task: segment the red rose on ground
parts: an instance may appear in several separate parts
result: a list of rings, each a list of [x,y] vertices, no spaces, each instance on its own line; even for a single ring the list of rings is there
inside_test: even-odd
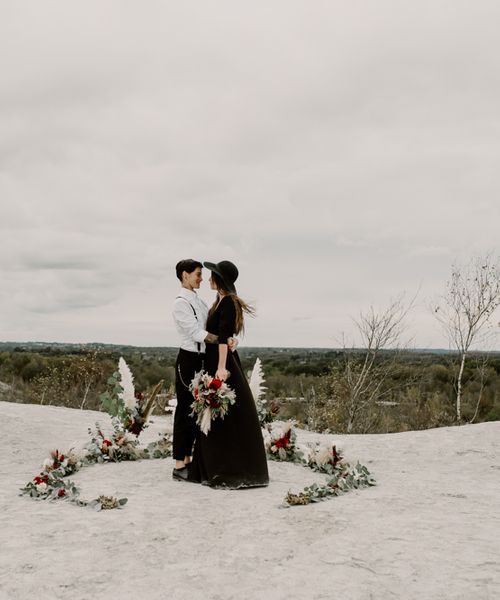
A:
[[[287,436],[283,436],[276,441],[274,445],[278,448],[286,448],[288,445],[290,441],[288,437]]]
[[[217,378],[213,378],[210,383],[209,385],[209,389],[218,390],[222,386],[222,382],[221,380]]]
[[[66,493],[64,489],[60,489],[58,492],[58,497],[64,497]]]

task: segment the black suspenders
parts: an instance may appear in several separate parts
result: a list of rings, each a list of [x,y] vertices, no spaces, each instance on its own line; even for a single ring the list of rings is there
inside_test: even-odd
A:
[[[198,318],[195,309],[192,305],[186,298],[181,296],[177,296],[176,299],[180,298],[181,299],[185,300],[189,305],[192,308],[196,321],[198,321]],[[201,346],[200,342],[197,342],[198,354],[200,354],[201,350]]]

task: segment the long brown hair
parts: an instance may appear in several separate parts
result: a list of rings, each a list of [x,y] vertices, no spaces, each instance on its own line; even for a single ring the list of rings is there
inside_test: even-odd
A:
[[[246,302],[234,292],[229,290],[220,276],[216,273],[212,271],[211,276],[217,287],[218,293],[216,299],[209,312],[211,316],[215,311],[221,299],[220,291],[224,292],[224,295],[230,296],[234,304],[236,311],[235,334],[237,335],[244,332],[245,327],[244,324],[244,313],[245,313],[251,316],[255,316],[255,308],[250,304]]]

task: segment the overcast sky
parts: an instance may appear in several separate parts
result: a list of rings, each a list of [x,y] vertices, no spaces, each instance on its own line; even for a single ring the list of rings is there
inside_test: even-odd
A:
[[[353,335],[352,318],[373,304],[381,308],[399,293],[419,294],[408,325],[416,347],[447,347],[447,341],[426,306],[444,288],[452,262],[499,249],[500,195],[500,2],[483,0],[247,1],[162,1],[88,0],[84,2],[3,0],[0,9],[0,340],[116,343],[173,346],[178,343],[170,311],[178,286],[173,267],[179,259],[232,260],[239,268],[238,293],[257,307],[258,317],[248,322],[244,345],[337,347],[342,334]],[[200,294],[211,303],[207,272]]]

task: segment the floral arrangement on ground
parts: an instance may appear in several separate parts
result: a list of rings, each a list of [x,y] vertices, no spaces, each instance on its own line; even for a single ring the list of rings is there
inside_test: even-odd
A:
[[[269,460],[293,462],[308,467],[314,471],[328,475],[328,480],[322,484],[314,483],[298,493],[287,492],[282,506],[303,505],[327,499],[355,489],[373,486],[376,482],[367,468],[358,462],[354,465],[346,462],[337,449],[336,445],[318,444],[298,444],[293,420],[284,423],[274,422],[266,425],[263,431],[264,443]]]
[[[112,414],[112,431],[105,435],[99,423],[88,430],[90,440],[79,450],[72,448],[64,454],[55,449],[44,462],[41,471],[21,489],[21,494],[38,500],[67,501],[83,507],[90,507],[98,510],[120,508],[126,504],[127,499],[103,495],[90,501],[80,499],[80,490],[68,476],[87,466],[102,463],[166,458],[172,456],[172,436],[169,432],[159,433],[159,439],[145,446],[139,444],[138,437],[147,426],[149,417],[153,409],[155,397],[161,388],[162,382],[157,385],[147,400],[143,394],[136,394],[133,385],[133,377],[125,361],[121,357],[118,370],[108,381],[108,391],[102,395],[103,406]],[[359,463],[352,465],[344,460],[335,445],[315,444],[298,444],[294,421],[283,422],[272,421],[263,424],[262,432],[267,455],[270,460],[292,462],[296,463],[328,476],[327,480],[320,484],[314,483],[297,493],[288,492],[281,506],[305,505],[334,497],[352,490],[375,485],[375,481],[367,468]]]
[[[108,381],[108,389],[101,397],[103,406],[112,416],[112,432],[106,435],[98,422],[93,429],[89,428],[90,441],[78,450],[73,448],[64,454],[55,449],[49,458],[44,461],[41,472],[25,485],[21,490],[21,495],[27,495],[34,499],[49,500],[65,500],[80,506],[87,506],[96,510],[120,508],[126,504],[128,499],[102,495],[91,501],[80,499],[80,490],[72,480],[66,478],[84,467],[100,463],[166,458],[172,455],[172,436],[167,432],[159,434],[159,439],[145,446],[139,445],[138,436],[146,428],[157,395],[163,383],[159,382],[147,399],[144,394],[135,392],[132,374],[124,359],[120,358],[118,370]]]

